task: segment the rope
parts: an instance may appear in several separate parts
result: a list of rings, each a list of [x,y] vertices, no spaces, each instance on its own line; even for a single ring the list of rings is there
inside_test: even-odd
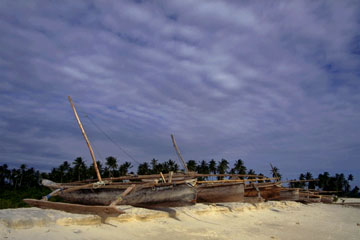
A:
[[[88,116],[90,115],[85,115],[86,119],[87,117],[91,123],[110,141],[117,147],[125,154],[131,159],[138,164],[142,164],[138,161],[117,143],[107,134]]]
[[[93,189],[101,188],[99,187],[105,186],[106,182],[104,181],[99,182],[93,183],[93,187],[92,185]]]

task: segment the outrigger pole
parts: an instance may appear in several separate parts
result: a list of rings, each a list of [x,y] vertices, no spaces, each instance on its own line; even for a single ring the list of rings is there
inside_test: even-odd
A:
[[[177,145],[173,134],[171,134],[171,138],[173,143],[173,145],[177,154],[179,158],[182,162],[185,170],[185,173],[188,173],[188,169],[186,164],[180,153],[179,149]]]
[[[71,105],[76,118],[79,126],[87,144],[93,161],[93,163],[97,176],[99,182],[102,182],[101,176],[97,166],[97,164],[94,153],[91,146],[84,129],[80,120],[78,116],[77,112],[70,96],[68,96],[68,99]]]

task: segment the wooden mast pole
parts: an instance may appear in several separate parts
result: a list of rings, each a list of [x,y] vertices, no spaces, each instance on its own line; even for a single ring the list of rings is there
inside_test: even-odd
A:
[[[188,173],[188,169],[186,164],[180,153],[179,149],[177,145],[173,134],[171,134],[171,137],[173,145],[177,154],[179,158],[182,162],[185,170],[185,173]]]
[[[90,152],[93,162],[94,167],[97,175],[98,181],[102,181],[100,173],[98,169],[94,153],[91,146],[84,129],[80,120],[78,116],[77,112],[70,96],[68,96],[68,99],[71,105],[75,116],[82,133],[84,137]]]

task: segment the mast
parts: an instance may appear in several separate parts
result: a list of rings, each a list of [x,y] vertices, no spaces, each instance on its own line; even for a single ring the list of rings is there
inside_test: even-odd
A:
[[[99,170],[98,169],[94,153],[91,146],[84,129],[80,120],[78,116],[77,112],[70,96],[68,96],[68,99],[71,105],[75,116],[82,133],[83,137],[84,137],[89,149],[93,162],[94,167],[97,175],[98,181],[101,182],[102,181]]]
[[[172,133],[171,136],[171,137],[173,145],[177,154],[179,158],[182,162],[185,170],[185,173],[188,173],[188,169],[186,164],[180,153],[179,149],[177,145],[174,137]]]

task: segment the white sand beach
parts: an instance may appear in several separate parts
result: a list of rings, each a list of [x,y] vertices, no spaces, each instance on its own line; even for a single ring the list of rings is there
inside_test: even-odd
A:
[[[36,208],[18,209],[6,209],[0,211],[0,233],[1,239],[122,239],[155,239],[159,240],[168,239],[257,239],[360,239],[360,208],[320,203],[307,205],[294,202],[266,202],[257,204],[235,203],[212,205],[199,204],[189,207],[165,209],[160,211],[124,206],[118,208],[125,209],[126,213],[116,218],[108,218],[104,223],[99,216],[71,214],[53,210],[44,210]]]

